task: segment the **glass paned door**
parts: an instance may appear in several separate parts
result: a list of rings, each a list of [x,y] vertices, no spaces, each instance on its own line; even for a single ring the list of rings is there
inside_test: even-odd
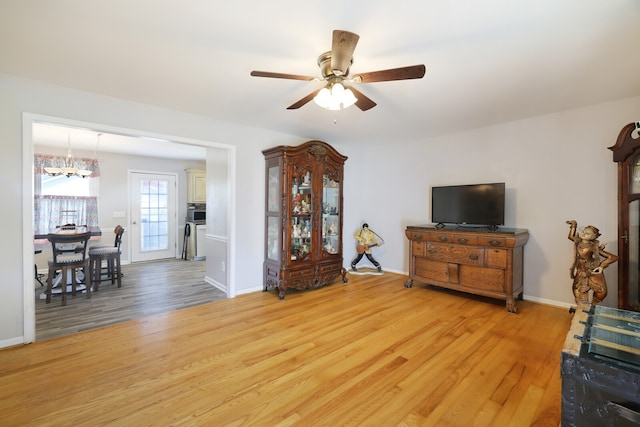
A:
[[[291,195],[294,197],[291,203],[292,208],[291,217],[291,245],[290,252],[291,260],[303,260],[311,256],[312,249],[312,235],[313,225],[312,220],[314,208],[312,204],[313,197],[312,190],[312,173],[308,171],[301,176],[293,178]]]
[[[337,254],[341,246],[339,240],[341,235],[340,224],[340,183],[331,179],[325,174],[323,177],[323,188],[322,227],[322,238],[323,252],[329,254]]]
[[[175,257],[176,252],[175,245],[175,222],[176,212],[175,195],[176,179],[175,175],[132,173],[131,188],[132,262]]]

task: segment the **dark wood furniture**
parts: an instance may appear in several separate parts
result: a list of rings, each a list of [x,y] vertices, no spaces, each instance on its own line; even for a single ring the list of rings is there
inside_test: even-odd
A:
[[[115,236],[113,245],[103,245],[93,246],[89,248],[89,262],[91,277],[91,282],[93,286],[93,291],[97,292],[99,289],[99,283],[105,280],[110,280],[113,285],[117,282],[117,287],[121,288],[121,279],[122,275],[121,268],[121,241],[125,230],[121,225],[117,225],[114,229]],[[102,267],[105,262],[106,266]]]
[[[501,228],[496,231],[478,228],[449,227],[439,228],[435,226],[407,226],[405,233],[410,242],[409,277],[404,286],[410,288],[415,280],[440,287],[506,300],[506,307],[509,312],[517,313],[516,298],[521,299],[523,291],[523,250],[529,236],[528,230]]]
[[[346,270],[343,266],[342,241],[343,170],[346,158],[325,142],[313,140],[297,146],[279,146],[263,151],[266,163],[265,234],[264,291],[278,289],[279,298],[284,299],[287,289],[292,288],[300,290],[320,287],[328,284],[341,274],[343,282],[347,283]]]
[[[87,255],[87,245],[92,233],[81,227],[72,229],[66,229],[62,226],[58,231],[49,234],[47,238],[51,242],[52,248],[52,259],[48,261],[48,271],[46,295],[46,304],[51,302],[53,279],[57,271],[60,271],[61,277],[61,290],[62,298],[61,305],[66,305],[66,298],[67,284],[70,283],[73,297],[77,291],[77,284],[76,269],[83,269],[85,281],[85,287],[87,298],[91,298],[91,284],[87,281],[90,276],[89,271],[89,265]],[[68,277],[71,278],[69,282]]]
[[[576,311],[561,354],[562,400],[561,426],[640,426],[640,313],[601,306],[587,306],[585,310]]]
[[[618,307],[627,310],[640,311],[640,132],[640,122],[628,124],[622,128],[614,145],[608,148],[613,151],[613,161],[618,164],[618,293]]]

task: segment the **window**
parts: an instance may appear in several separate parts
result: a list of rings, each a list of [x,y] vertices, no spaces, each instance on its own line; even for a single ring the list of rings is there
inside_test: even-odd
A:
[[[49,176],[44,171],[44,167],[58,161],[62,157],[36,154],[34,158],[34,231],[35,235],[44,235],[57,226],[72,223],[77,225],[98,226],[99,165],[96,159],[77,159],[78,166],[92,171],[92,176],[85,178],[76,176],[68,177],[62,175],[56,176]]]

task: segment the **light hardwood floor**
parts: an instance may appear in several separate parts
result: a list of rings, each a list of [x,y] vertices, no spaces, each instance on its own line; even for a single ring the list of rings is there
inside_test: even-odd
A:
[[[335,426],[352,425],[381,426],[559,426],[561,402],[560,353],[572,316],[567,310],[520,300],[520,314],[508,314],[503,302],[417,285],[410,289],[404,287],[405,276],[387,273],[382,276],[349,276],[349,284],[336,283],[317,290],[288,292],[285,300],[280,302],[274,292],[258,292],[0,351],[0,419],[3,426],[31,425],[204,426]]]
[[[92,299],[87,299],[85,294],[78,294],[74,297],[67,296],[67,306],[60,306],[60,296],[54,296],[49,304],[39,297],[45,289],[38,284],[35,291],[36,303],[36,341],[39,341],[156,314],[219,300],[226,298],[224,292],[205,282],[205,263],[200,261],[188,261],[177,259],[166,259],[157,261],[135,263],[122,266],[123,276],[121,289],[109,282],[102,282],[99,286],[99,291],[92,293]]]

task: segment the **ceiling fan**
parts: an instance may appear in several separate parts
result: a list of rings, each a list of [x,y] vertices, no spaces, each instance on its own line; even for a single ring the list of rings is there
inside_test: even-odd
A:
[[[341,30],[333,30],[332,50],[324,53],[319,56],[317,61],[322,77],[316,77],[261,71],[251,71],[251,76],[311,81],[326,82],[324,87],[316,90],[288,107],[286,109],[298,109],[313,99],[324,108],[333,109],[345,108],[354,104],[363,111],[369,110],[378,104],[353,87],[353,84],[381,82],[397,80],[418,79],[423,77],[425,73],[425,65],[419,65],[362,73],[349,77],[350,66],[353,62],[353,53],[359,38],[357,34]],[[350,84],[346,87],[344,83]]]

